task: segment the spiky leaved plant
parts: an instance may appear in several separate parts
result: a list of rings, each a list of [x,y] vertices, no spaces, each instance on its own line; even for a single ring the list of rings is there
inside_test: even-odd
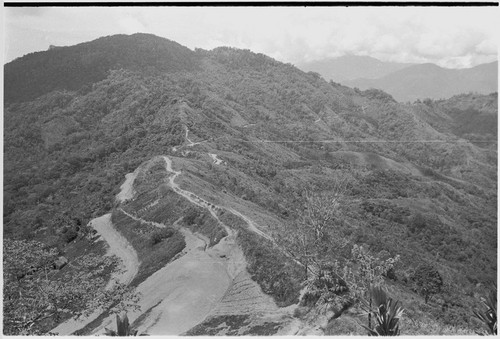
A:
[[[133,331],[129,323],[129,320],[126,314],[118,315],[117,313],[116,317],[117,331],[111,330],[107,328],[105,328],[105,335],[110,336],[137,336],[137,330]]]
[[[486,306],[486,310],[481,312],[482,311],[474,311],[474,315],[480,320],[489,328],[490,334],[497,335],[497,289],[495,285],[491,291],[490,291],[487,299],[482,302]]]
[[[369,336],[396,336],[400,334],[399,321],[405,309],[398,305],[400,301],[395,301],[391,298],[387,296],[386,292],[380,286],[375,286],[370,289],[370,293],[372,301],[373,308],[368,310],[371,314],[372,313],[376,323],[373,329],[369,327],[362,325],[366,330],[367,328]]]

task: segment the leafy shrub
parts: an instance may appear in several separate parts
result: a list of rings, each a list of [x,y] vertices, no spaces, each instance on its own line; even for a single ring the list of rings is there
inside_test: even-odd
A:
[[[171,237],[174,233],[174,231],[170,228],[162,228],[152,233],[151,238],[152,245],[155,245],[161,242],[165,239]]]
[[[361,325],[367,329],[370,336],[397,336],[400,334],[399,325],[399,321],[403,314],[404,310],[401,306],[398,305],[399,301],[395,301],[391,298],[387,296],[386,292],[379,286],[371,287],[370,293],[373,303],[374,308],[369,310],[374,316],[376,323],[374,329]]]
[[[414,232],[419,231],[425,228],[426,226],[426,220],[424,216],[420,213],[418,213],[412,217],[408,226],[409,230],[413,233]]]
[[[105,335],[110,336],[137,336],[137,330],[132,330],[129,321],[127,314],[119,315],[117,313],[116,318],[117,329],[116,331],[105,328]]]
[[[63,234],[63,238],[66,243],[69,243],[77,238],[78,234],[78,233],[75,228],[70,228],[64,233]]]
[[[474,315],[480,320],[488,327],[490,334],[497,335],[497,291],[496,287],[490,291],[487,299],[483,301],[484,306],[486,306],[486,310],[481,312],[482,311],[474,311]]]
[[[195,208],[193,207],[189,207],[183,219],[186,223],[187,225],[191,225],[194,224],[199,215],[199,211]]]
[[[330,299],[334,299],[338,296],[348,292],[349,290],[347,283],[339,276],[333,266],[329,265],[324,265],[312,276],[307,280],[306,291],[301,302],[306,306],[312,306],[316,304],[322,304],[329,303]]]

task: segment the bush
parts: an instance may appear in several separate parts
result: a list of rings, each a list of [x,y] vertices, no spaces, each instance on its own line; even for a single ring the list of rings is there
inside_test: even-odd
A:
[[[155,245],[170,237],[174,234],[174,230],[173,230],[169,228],[163,228],[159,230],[152,233],[151,238],[152,245]]]
[[[420,213],[418,213],[413,216],[412,217],[408,226],[409,230],[413,233],[418,232],[425,228],[427,226],[427,222],[425,217]]]
[[[70,228],[72,229],[68,229],[64,234],[63,232],[63,238],[66,243],[69,243],[77,238],[78,234],[77,230],[73,228]]]
[[[186,223],[187,225],[191,225],[194,224],[199,215],[199,211],[195,208],[194,207],[190,207],[187,211],[183,219]]]
[[[241,229],[238,233],[238,242],[242,248],[245,256],[248,262],[248,270],[252,277],[261,287],[265,294],[272,295],[279,307],[285,307],[297,302],[300,294],[301,284],[305,279],[304,270],[273,247],[273,244],[257,235],[245,229]]]

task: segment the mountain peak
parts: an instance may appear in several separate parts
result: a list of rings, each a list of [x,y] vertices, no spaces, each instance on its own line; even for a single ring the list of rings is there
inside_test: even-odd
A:
[[[5,85],[5,102],[14,102],[32,99],[54,90],[77,90],[87,84],[93,83],[104,79],[109,71],[115,69],[126,69],[137,71],[173,72],[183,70],[191,70],[197,68],[196,54],[188,48],[168,39],[145,33],[136,33],[131,35],[120,34],[102,37],[92,41],[71,46],[54,48],[46,51],[28,54],[9,63],[4,66]]]

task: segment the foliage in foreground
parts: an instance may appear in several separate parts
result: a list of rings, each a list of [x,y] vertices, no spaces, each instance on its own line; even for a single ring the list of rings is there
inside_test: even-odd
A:
[[[482,302],[486,306],[486,310],[482,311],[474,311],[474,315],[485,324],[488,328],[490,334],[497,335],[497,289],[495,286],[489,293],[488,298]]]
[[[399,322],[405,310],[399,305],[399,301],[395,301],[391,298],[387,296],[386,292],[379,286],[371,287],[370,293],[374,307],[368,311],[373,314],[376,323],[374,329],[362,325],[366,330],[367,328],[369,336],[398,336],[400,333]]]
[[[111,330],[107,328],[105,328],[105,335],[110,336],[137,336],[138,331],[136,330],[132,330],[131,326],[130,326],[128,317],[125,313],[120,315],[116,314],[116,324],[117,330]]]

